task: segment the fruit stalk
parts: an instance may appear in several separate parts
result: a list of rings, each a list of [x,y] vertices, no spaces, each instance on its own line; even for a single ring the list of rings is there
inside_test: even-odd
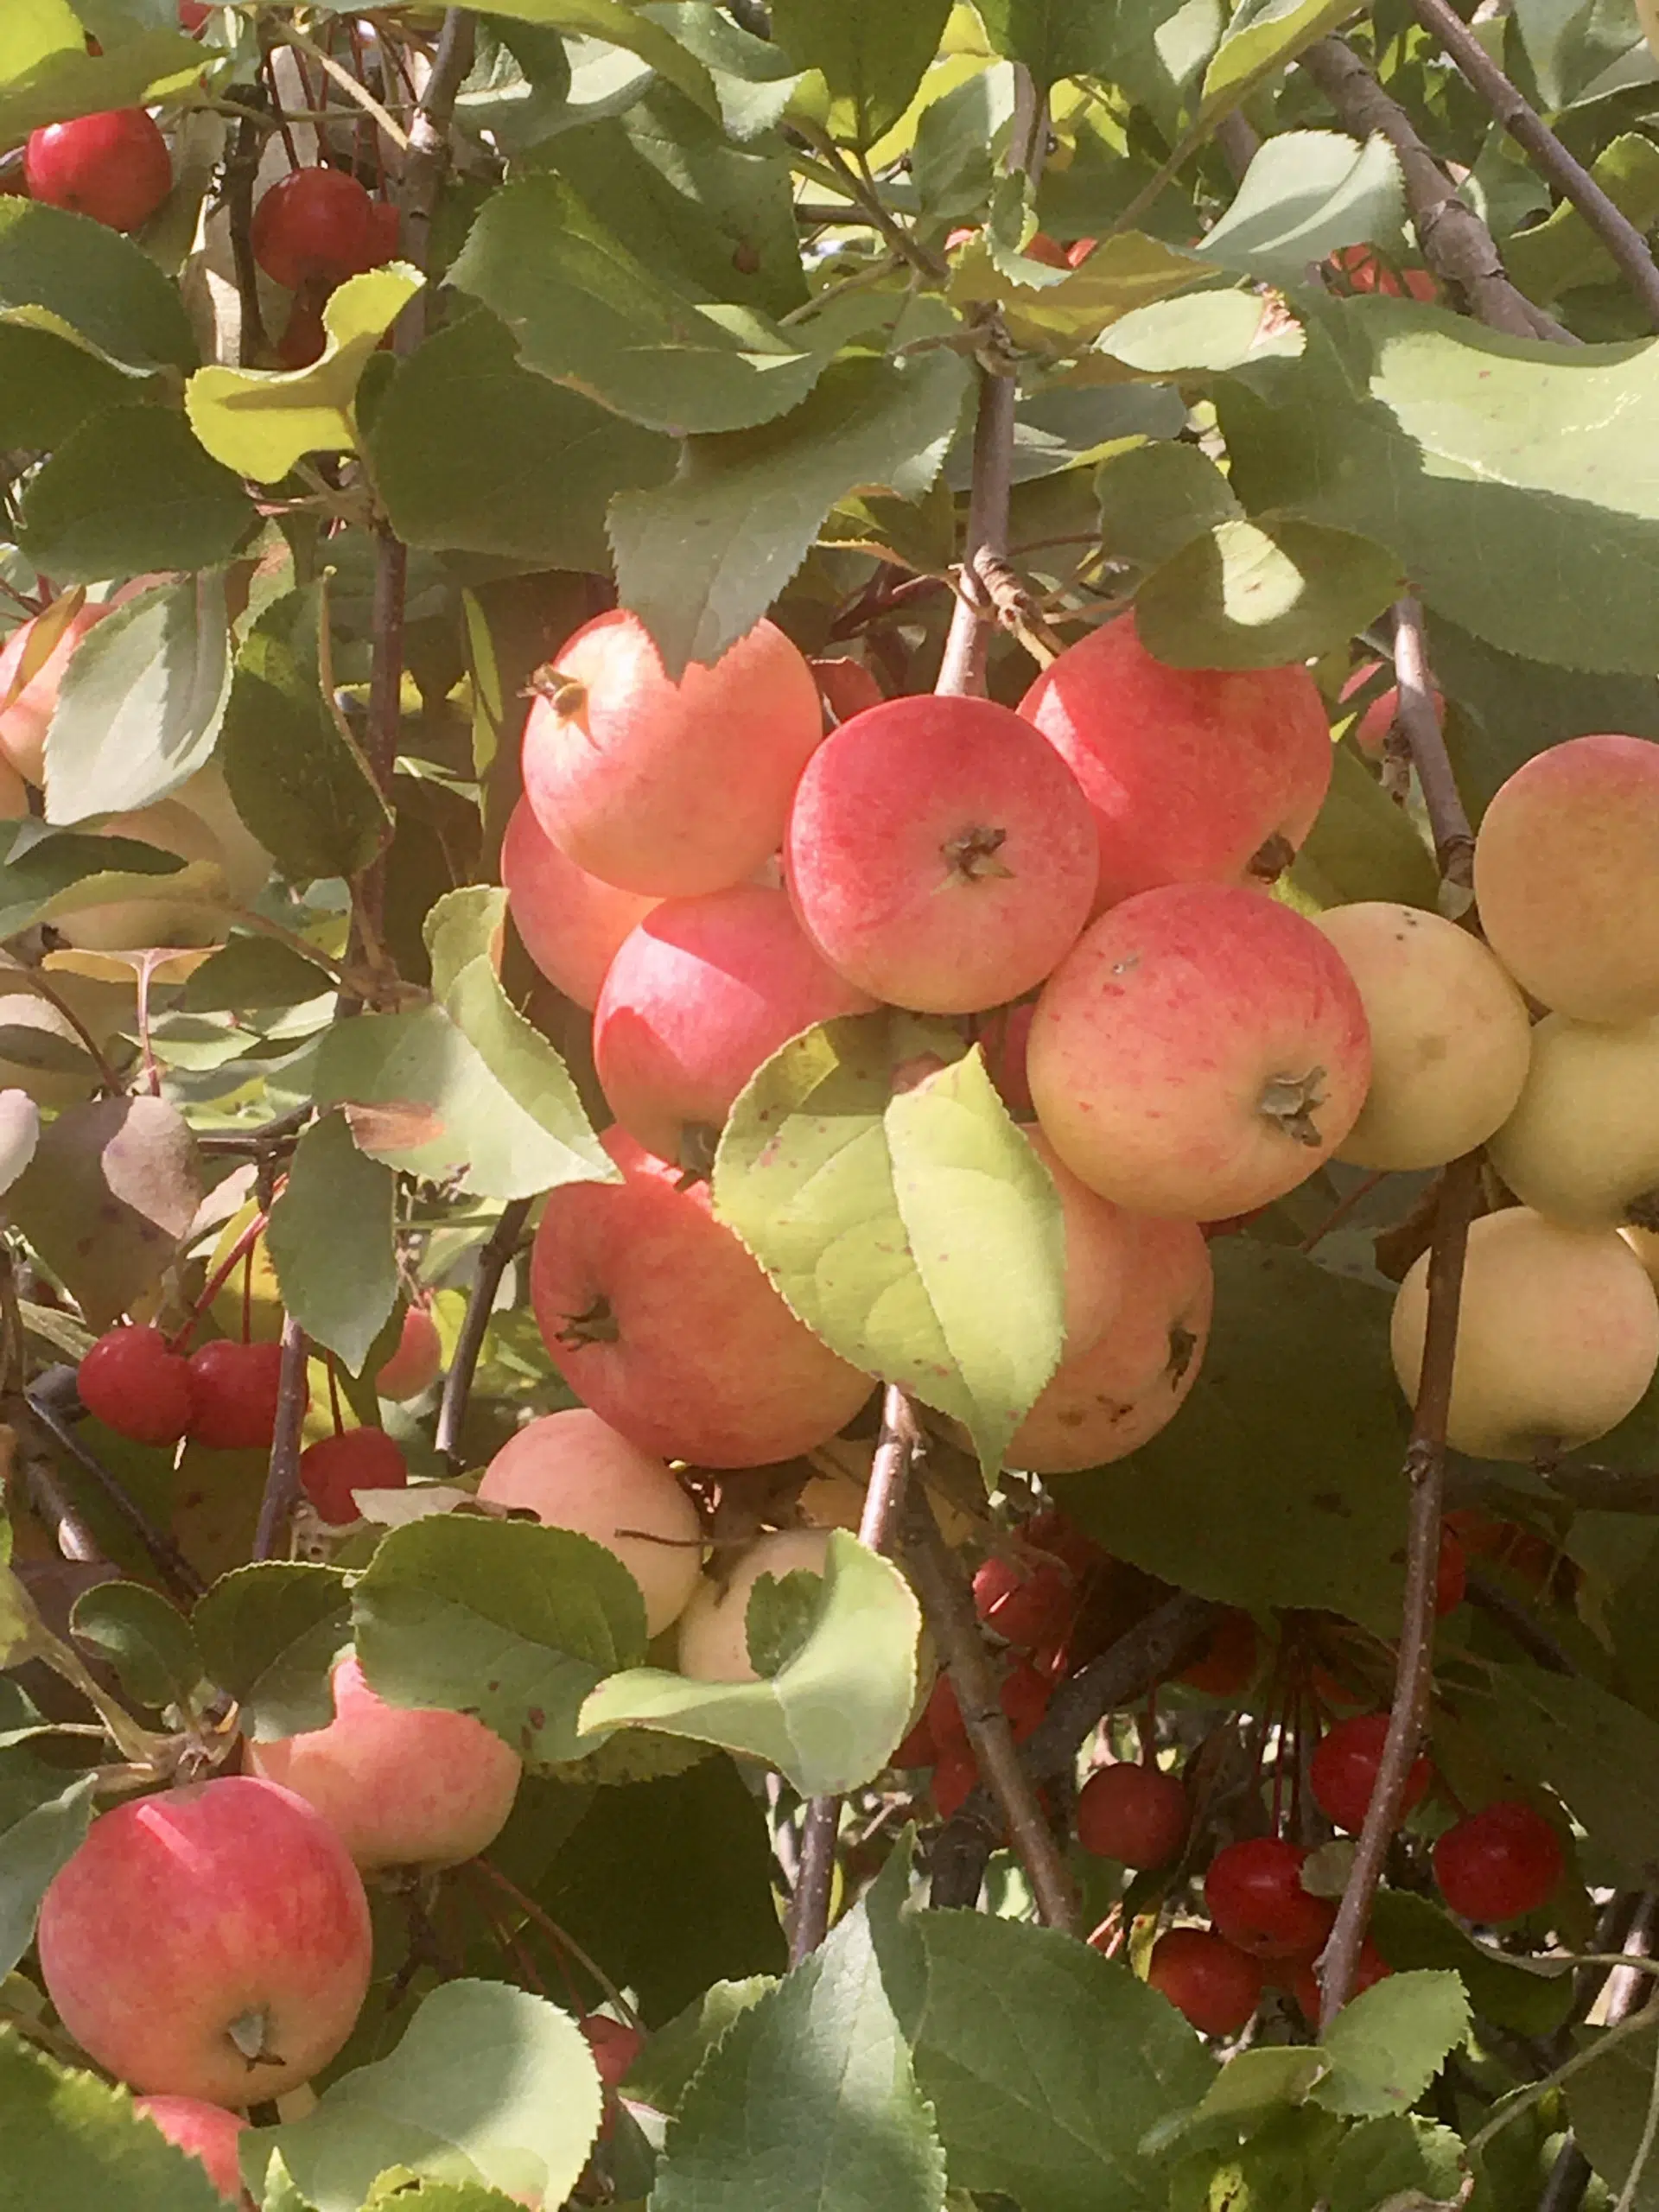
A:
[[[456,1473],[466,1462],[461,1442],[474,1374],[503,1274],[520,1245],[532,1201],[524,1198],[506,1204],[494,1230],[480,1251],[474,1279],[451,1363],[444,1382],[435,1428],[435,1448]]]
[[[277,1405],[266,1482],[257,1522],[251,1558],[257,1561],[275,1557],[286,1540],[290,1517],[300,1491],[299,1465],[302,1424],[309,1395],[308,1345],[303,1331],[292,1313],[284,1313],[281,1342],[282,1354]]]
[[[1393,647],[1399,696],[1398,721],[1407,740],[1422,792],[1442,877],[1468,890],[1472,880],[1473,832],[1453,775],[1444,738],[1437,698],[1427,660],[1421,605],[1414,596],[1404,595],[1395,604]]]
[[[1432,1682],[1436,1581],[1444,1503],[1445,1439],[1451,1400],[1465,1250],[1479,1184],[1480,1154],[1476,1151],[1451,1164],[1442,1179],[1430,1252],[1423,1358],[1405,1468],[1410,1491],[1403,1617],[1388,1733],[1370,1804],[1331,1936],[1316,1965],[1320,1986],[1320,2032],[1325,2032],[1353,1989],[1358,1958],[1389,1847],[1398,1826],[1408,1780],[1425,1737]]]
[[[925,1494],[918,1491],[908,1500],[905,1524],[905,1559],[920,1598],[925,1618],[950,1675],[976,1762],[1031,1883],[1040,1921],[1069,1933],[1079,1933],[1075,1901],[1065,1866],[1017,1750],[1008,1719],[1004,1713],[968,1583],[944,1544]]]
[[[912,1406],[901,1387],[889,1384],[884,1391],[882,1426],[874,1458],[859,1529],[860,1541],[878,1553],[888,1553],[905,1519],[908,1479],[922,1436]],[[790,1929],[790,1962],[798,1964],[823,1942],[828,1931],[841,1801],[839,1796],[823,1795],[809,1802],[803,1827],[799,1869],[794,1893]]]

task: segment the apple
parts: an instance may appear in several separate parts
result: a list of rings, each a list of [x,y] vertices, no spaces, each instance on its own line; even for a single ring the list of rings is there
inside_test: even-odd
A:
[[[172,162],[167,142],[154,119],[142,108],[132,107],[84,115],[34,130],[28,140],[23,161],[29,196],[37,201],[83,215],[118,232],[139,229],[166,200],[173,186]]]
[[[645,1599],[648,1635],[653,1637],[679,1617],[698,1581],[702,1553],[702,1529],[696,1506],[662,1459],[639,1447],[591,1411],[575,1408],[535,1419],[517,1432],[490,1461],[476,1492],[484,1502],[531,1510],[543,1523],[584,1534],[613,1552],[639,1583]]]
[[[634,613],[618,609],[583,626],[538,676],[523,741],[524,791],[544,831],[582,868],[623,889],[650,896],[690,895],[726,887],[751,875],[779,847],[796,782],[822,737],[823,717],[817,690],[807,662],[779,628],[762,620],[710,666],[693,662],[677,683],[667,676],[652,636]]]
[[[1331,1155],[1351,1128],[1365,1098],[1371,1056],[1361,995],[1338,953],[1311,922],[1254,889],[1192,882],[1138,893],[1096,920],[1051,977],[1039,999],[1028,1039],[1027,1073],[1039,1121],[1060,1157],[1089,1187],[1125,1206],[1175,1218],[1212,1222],[1249,1211],[1292,1190]]]
[[[677,1639],[678,1664],[681,1674],[703,1681],[743,1682],[760,1679],[749,1660],[747,1634],[747,1605],[755,1584],[762,1573],[779,1580],[793,1572],[823,1575],[830,1532],[817,1529],[798,1529],[765,1534],[724,1569],[723,1580],[703,1577],[680,1618]]]
[[[47,615],[35,617],[10,631],[0,652],[0,748],[17,774],[37,786],[43,785],[46,736],[68,662],[83,638],[111,610],[108,604],[84,604],[65,621],[54,609]],[[55,637],[41,658],[42,638]],[[26,660],[35,664],[25,677]]]
[[[1568,1227],[1659,1230],[1659,1126],[1655,1118],[1656,1084],[1659,1084],[1659,1017],[1618,1027],[1585,1024],[1551,1014],[1530,1033],[1530,1065],[1513,1113],[1492,1138],[1488,1154],[1498,1174],[1524,1205]]]
[[[541,828],[527,798],[521,796],[511,815],[501,848],[500,871],[512,918],[531,961],[544,976],[576,1004],[590,1011],[595,1006],[610,962],[630,931],[658,904],[655,897],[621,889],[578,867]]]
[[[1337,950],[1357,986],[1371,1037],[1372,1081],[1359,1116],[1334,1156],[1363,1167],[1392,1171],[1439,1166],[1486,1141],[1510,1113],[1526,1077],[1531,1036],[1525,1001],[1505,971],[1476,937],[1433,912],[1387,901],[1364,901],[1314,916],[1314,925]]]
[[[1088,805],[1074,775],[1012,710],[985,700],[931,696],[892,700],[855,716],[826,738],[801,778],[789,821],[785,863],[790,891],[804,927],[835,969],[872,995],[918,1011],[949,1014],[976,1011],[1014,999],[1040,982],[1074,941],[1090,913],[1096,862]]]
[[[871,1009],[875,1002],[832,969],[801,928],[785,893],[748,882],[695,898],[666,899],[645,916],[620,944],[606,975],[594,1014],[593,1044],[596,1073],[619,1123],[656,1155],[685,1167],[708,1168],[715,1141],[739,1093],[760,1066],[792,1037],[818,1023]]]
[[[1398,716],[1400,692],[1397,684],[1384,689],[1359,713],[1350,734],[1361,755],[1376,764],[1384,758],[1388,739]],[[1374,677],[1382,664],[1374,660],[1357,667],[1342,687],[1341,698],[1345,702]],[[1445,696],[1436,689],[1433,693],[1437,713],[1444,716]]]
[[[1044,1131],[1034,1126],[1022,1132],[1050,1175],[1060,1204],[1065,1241],[1065,1357],[1073,1358],[1092,1346],[1113,1322],[1134,1271],[1136,1241],[1135,1219],[1084,1185],[1061,1160]]]
[[[1096,912],[1135,893],[1172,883],[1270,880],[1282,871],[1310,831],[1329,786],[1332,747],[1325,709],[1312,677],[1300,666],[1243,671],[1172,668],[1154,659],[1140,641],[1131,614],[1093,632],[1060,654],[1028,690],[1019,707],[1071,767],[1092,808],[1100,845]]]
[[[36,1942],[44,1986],[65,2026],[96,2063],[139,2089],[238,2107],[279,2096],[307,2081],[337,2053],[352,2031],[369,1985],[372,1948],[369,1910],[360,1877],[337,1835],[303,1799],[259,1778],[228,1776],[125,1802],[96,1819],[86,1839],[50,1883],[41,1906]]]
[[[1485,1216],[1470,1228],[1446,1440],[1452,1448],[1477,1458],[1528,1462],[1538,1454],[1586,1443],[1613,1427],[1643,1397],[1659,1363],[1659,1301],[1641,1263],[1615,1231],[1567,1228],[1518,1206]],[[1404,1277],[1394,1306],[1390,1337],[1396,1374],[1408,1397],[1415,1401],[1422,1360],[1429,1255],[1424,1254]]]
[[[1117,1313],[1096,1342],[1063,1362],[1014,1434],[1004,1457],[1009,1465],[1042,1473],[1076,1471],[1121,1459],[1159,1433],[1173,1417],[1198,1376],[1209,1333],[1213,1300],[1213,1273],[1207,1243],[1196,1224],[1125,1215],[1122,1221],[1132,1238]]]
[[[533,1246],[530,1284],[536,1318],[556,1366],[592,1410],[642,1450],[715,1468],[762,1465],[804,1453],[836,1433],[869,1396],[871,1380],[838,1357],[791,1313],[739,1240],[712,1215],[707,1186],[692,1184],[614,1128],[601,1140],[624,1176],[620,1183],[569,1183],[550,1192]]]
[[[345,171],[327,167],[296,169],[270,186],[261,196],[253,215],[250,238],[256,262],[272,281],[291,290],[338,284],[347,276],[374,265],[378,240],[372,204],[363,184]]]
[[[1659,878],[1651,860],[1659,842],[1659,747],[1633,736],[1599,734],[1574,738],[1533,757],[1506,781],[1488,804],[1476,842],[1472,878],[1483,926],[1492,950],[1523,989],[1552,1010],[1581,1021],[1624,1024],[1659,1014]]]
[[[199,2160],[222,2196],[238,2207],[247,2202],[239,2168],[239,2135],[249,2124],[245,2118],[220,2106],[185,2096],[158,2095],[134,2099],[135,2110],[150,2120],[164,2137],[181,2151]]]
[[[377,1395],[383,1399],[401,1402],[420,1397],[436,1380],[443,1363],[439,1331],[430,1312],[423,1305],[412,1303],[404,1309],[397,1345],[378,1370],[375,1379]]]
[[[327,1726],[278,1740],[248,1742],[245,1755],[247,1771],[304,1798],[327,1823],[362,1871],[396,1866],[447,1867],[476,1856],[493,1841],[512,1811],[522,1771],[520,1758],[500,1737],[468,1713],[389,1705],[369,1686],[354,1653],[339,1659],[331,1675],[335,1715]]]

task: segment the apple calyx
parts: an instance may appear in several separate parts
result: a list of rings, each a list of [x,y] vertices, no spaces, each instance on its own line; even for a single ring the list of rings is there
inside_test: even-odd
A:
[[[1281,1075],[1269,1079],[1258,1099],[1258,1111],[1294,1141],[1311,1148],[1319,1148],[1324,1141],[1313,1115],[1325,1101],[1326,1070],[1317,1065],[1300,1077]]]
[[[945,842],[940,849],[950,870],[967,882],[1000,879],[1013,880],[1014,872],[995,857],[1008,835],[1006,829],[977,825],[968,828]]]
[[[226,2033],[251,2069],[257,2065],[279,2065],[283,2063],[279,2056],[268,2048],[270,2024],[269,2015],[263,2007],[252,2007],[238,2015],[227,2024]]]
[[[1295,858],[1296,849],[1282,833],[1275,832],[1268,837],[1251,856],[1247,865],[1246,874],[1249,880],[1266,884],[1274,883]]]
[[[620,1341],[620,1332],[610,1302],[601,1295],[582,1314],[567,1317],[557,1340],[562,1345],[575,1348],[596,1344],[613,1344]]]
[[[562,671],[551,664],[543,664],[533,672],[525,689],[525,696],[546,700],[561,720],[569,720],[580,714],[588,702],[588,687],[582,681]]]
[[[721,1133],[718,1128],[708,1122],[687,1122],[681,1125],[677,1162],[682,1171],[681,1189],[710,1179]]]
[[[1185,1377],[1198,1346],[1198,1338],[1180,1322],[1170,1326],[1168,1333],[1169,1355],[1166,1372],[1171,1388],[1178,1387]]]
[[[1624,1209],[1624,1220],[1626,1225],[1649,1231],[1659,1231],[1659,1188],[1650,1188],[1637,1194],[1628,1202]]]

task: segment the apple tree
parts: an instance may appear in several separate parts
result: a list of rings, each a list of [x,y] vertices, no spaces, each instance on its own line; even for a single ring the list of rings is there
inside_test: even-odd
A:
[[[42,2212],[485,2212],[517,2203],[695,2212],[1649,2212],[1659,2204],[1659,24],[1646,0],[502,0],[485,10],[302,0],[6,0],[0,49],[0,2204]]]

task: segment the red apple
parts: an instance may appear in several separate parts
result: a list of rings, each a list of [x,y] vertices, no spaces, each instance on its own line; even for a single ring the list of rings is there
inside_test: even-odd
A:
[[[1075,940],[1090,910],[1096,863],[1088,806],[1074,776],[1011,710],[984,700],[925,696],[891,701],[856,716],[826,739],[802,777],[790,818],[785,861],[791,893],[806,931],[841,974],[878,998],[920,1011],[959,1014],[1013,1000],[1041,981]]]
[[[518,1430],[493,1457],[477,1488],[481,1501],[531,1510],[543,1523],[584,1534],[613,1552],[634,1577],[645,1598],[648,1634],[653,1637],[678,1617],[700,1580],[702,1531],[696,1507],[662,1459],[645,1452],[587,1408],[574,1408],[535,1419]]]
[[[223,2197],[238,2207],[248,2202],[240,2175],[238,2139],[248,2121],[221,2106],[184,2096],[158,2095],[135,2099],[135,2109],[147,2118],[176,2147],[198,2159]]]
[[[1065,1240],[1065,1357],[1071,1360],[1090,1349],[1114,1323],[1126,1288],[1135,1274],[1138,1220],[1089,1189],[1066,1166],[1041,1128],[1033,1125],[1024,1133],[1052,1179],[1060,1204]]]
[[[378,228],[368,193],[356,178],[329,166],[297,169],[276,181],[261,197],[254,213],[251,232],[253,253],[261,269],[276,283],[291,290],[332,285],[373,264]]]
[[[1005,1454],[1009,1465],[1044,1473],[1075,1471],[1118,1460],[1157,1434],[1173,1416],[1198,1376],[1208,1337],[1213,1300],[1213,1273],[1206,1242],[1198,1228],[1187,1223],[1124,1216],[1134,1238],[1117,1313],[1095,1344],[1064,1361],[1016,1431]]]
[[[140,2089],[238,2107],[279,2096],[307,2081],[338,2051],[350,2034],[368,1986],[372,1939],[362,1880],[339,1838],[308,1803],[256,1777],[226,1777],[124,1802],[96,1820],[86,1840],[52,1881],[41,1906],[37,1942],[44,1986],[65,2026],[97,2063]]]
[[[527,798],[521,797],[514,808],[501,846],[500,871],[512,920],[532,962],[543,976],[578,1005],[591,1010],[596,1004],[608,965],[628,933],[659,903],[656,898],[619,888],[577,866],[541,828]]]
[[[624,1175],[620,1184],[571,1183],[550,1193],[533,1247],[530,1288],[537,1322],[556,1367],[593,1410],[642,1450],[716,1468],[759,1465],[791,1458],[823,1442],[853,1416],[871,1391],[870,1380],[837,1357],[794,1316],[737,1238],[712,1216],[708,1192],[613,1128],[601,1141]]]
[[[822,711],[811,671],[792,643],[772,624],[762,620],[710,666],[693,662],[677,683],[667,676],[653,640],[637,616],[619,609],[583,626],[539,675],[522,747],[524,792],[543,830],[582,868],[624,889],[651,896],[690,895],[726,887],[749,876],[778,849],[796,782],[822,736]]]
[[[421,1396],[436,1380],[442,1367],[442,1345],[437,1326],[429,1311],[417,1303],[405,1308],[397,1346],[378,1370],[376,1377],[377,1395],[398,1403]]]
[[[1364,1101],[1371,1068],[1369,1036],[1360,995],[1341,958],[1310,921],[1255,890],[1213,884],[1180,884],[1138,894],[1096,920],[1044,988],[1032,1024],[1027,1070],[1039,1122],[1061,1157],[1091,1189],[1142,1211],[1197,1221],[1221,1219],[1270,1202],[1306,1179],[1349,1134]]]
[[[1131,614],[1092,632],[1061,654],[1029,689],[1019,708],[1071,766],[1093,808],[1100,853],[1096,912],[1139,892],[1171,883],[1269,880],[1282,870],[1311,830],[1330,782],[1332,747],[1324,707],[1312,677],[1301,666],[1243,671],[1172,668],[1154,659],[1141,643]]]
[[[173,184],[172,156],[159,127],[143,109],[130,108],[86,115],[34,130],[25,150],[25,176],[30,195],[37,201],[84,215],[118,231],[130,232],[143,225],[168,197]]]
[[[874,1001],[836,973],[804,931],[783,892],[745,883],[691,899],[671,899],[658,906],[625,938],[607,970],[595,1010],[593,1036],[595,1070],[618,1122],[650,1151],[680,1166],[707,1168],[715,1140],[740,1091],[760,1065],[794,1035],[822,1021],[871,1009]]]
[[[518,1756],[496,1733],[468,1713],[388,1705],[368,1686],[354,1653],[337,1662],[332,1678],[335,1716],[328,1725],[276,1741],[249,1741],[245,1757],[248,1771],[295,1793],[311,1805],[340,1839],[359,1868],[454,1866],[489,1847],[512,1811],[523,1768]]]

